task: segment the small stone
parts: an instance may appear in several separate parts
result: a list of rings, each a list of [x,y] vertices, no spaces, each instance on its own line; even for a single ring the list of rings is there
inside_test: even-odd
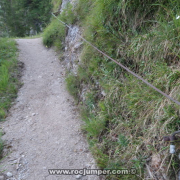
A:
[[[104,96],[106,96],[106,95],[105,91],[103,91],[100,93]]]
[[[80,179],[82,176],[83,175],[76,175],[76,179]]]
[[[35,116],[36,114],[37,113],[32,113],[32,116]]]
[[[17,162],[17,160],[15,160],[14,159],[13,164],[16,164]]]
[[[8,172],[7,171],[7,175],[6,173],[7,177],[12,177],[13,176],[12,173]]]
[[[91,164],[85,164],[87,165],[84,167],[89,168],[91,167]]]

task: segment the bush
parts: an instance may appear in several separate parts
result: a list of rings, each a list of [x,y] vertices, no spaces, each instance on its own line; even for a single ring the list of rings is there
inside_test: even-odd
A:
[[[48,27],[44,30],[43,37],[43,44],[48,47],[50,47],[56,43],[56,45],[58,45],[61,49],[62,47],[62,43],[64,42],[65,36],[65,29],[64,25],[63,25],[56,19],[54,19]]]
[[[65,37],[66,29],[65,25],[60,22],[54,17],[52,17],[53,19],[49,26],[44,30],[43,37],[43,44],[48,47],[55,46],[59,49],[62,50],[64,41],[65,41]],[[72,6],[69,2],[66,7],[63,11],[57,18],[63,21],[67,24],[73,24],[75,22],[76,18],[72,10]]]

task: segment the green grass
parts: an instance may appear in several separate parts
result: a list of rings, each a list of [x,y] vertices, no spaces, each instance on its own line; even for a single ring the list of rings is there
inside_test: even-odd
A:
[[[69,74],[66,78],[66,80],[67,88],[70,94],[76,98],[78,95],[78,89],[77,84],[78,86],[78,82],[76,78],[76,77],[71,74]]]
[[[59,9],[62,3],[62,0],[52,0],[53,8],[53,12],[57,12]]]
[[[38,33],[40,34],[30,36],[22,37],[19,39],[30,39],[41,38],[43,34],[44,33]],[[10,39],[18,39],[20,38],[18,37],[15,37],[13,38]]]
[[[43,35],[43,44],[48,47],[55,46],[56,46],[58,50],[62,50],[64,47],[63,45],[65,41],[65,36],[67,29],[67,27],[66,27],[56,19],[57,18],[52,17],[52,21],[51,22],[47,28],[45,28]],[[74,24],[76,20],[76,16],[74,14],[72,5],[69,3],[67,3],[66,7],[61,14],[56,17],[62,21],[66,22],[66,24],[71,25],[69,24]]]
[[[2,133],[0,131],[0,160],[2,158],[3,150],[3,144],[4,144],[1,138],[2,137]]]
[[[18,70],[17,57],[17,50],[15,41],[10,39],[4,38],[0,38],[0,121],[4,121],[7,115],[8,111],[11,106],[12,101],[16,98],[17,94],[17,91],[20,85],[20,83],[18,79],[19,74]],[[3,144],[2,140],[0,140],[0,157],[2,156],[2,152]]]
[[[43,43],[46,47],[50,47],[54,45],[59,49],[61,49],[61,51],[63,47],[63,43],[65,39],[65,29],[64,25],[60,23],[57,19],[53,19],[50,25],[44,30],[43,37]]]
[[[162,159],[168,154],[168,149],[159,151],[168,145],[159,142],[158,137],[161,137],[178,129],[178,125],[180,121],[178,106],[167,100],[158,93],[135,78],[110,61],[103,57],[88,46],[85,45],[82,52],[82,59],[76,79],[80,83],[77,86],[80,95],[84,85],[88,87],[84,100],[79,97],[86,111],[83,115],[86,123],[83,129],[87,134],[91,146],[90,146],[99,166],[103,168],[111,167],[114,163],[118,162],[118,168],[137,168],[139,173],[145,171],[146,158],[151,157],[151,154],[158,153]],[[84,29],[84,37],[89,40],[99,48],[106,52],[112,57],[116,59],[166,93],[179,100],[179,70],[176,65],[179,61],[178,41],[179,37],[179,20],[175,19],[175,14],[168,6],[165,2],[161,2],[163,6],[155,4],[151,1],[147,1],[143,3],[143,9],[140,1],[126,2],[112,2],[99,0],[95,2],[90,6],[85,8],[83,3],[78,5],[78,10],[80,24]],[[108,177],[111,179],[128,179],[128,177]],[[168,174],[172,178],[176,172],[172,172]],[[167,167],[168,156],[163,164]],[[150,7],[152,3],[151,7],[147,12],[146,7]],[[105,92],[105,97],[100,93]],[[139,179],[138,176],[133,179]],[[85,11],[88,7],[89,11]],[[165,13],[169,12],[169,16]]]
[[[172,163],[169,161],[170,157],[168,147],[170,145],[158,140],[162,137],[179,129],[180,117],[179,106],[170,101],[134,77],[87,45],[84,45],[81,55],[81,61],[79,65],[77,75],[69,74],[66,81],[68,90],[78,101],[82,110],[82,118],[85,122],[83,129],[87,136],[91,150],[99,167],[104,168],[137,168],[138,172],[137,176],[108,176],[107,179],[116,180],[121,179],[142,179],[147,172],[146,165],[151,166],[154,173],[165,174],[171,179],[175,177],[178,167],[176,166],[177,158],[173,159]],[[175,18],[179,15],[180,1],[152,0],[143,1],[137,0],[131,1],[113,1],[105,0],[89,1],[79,0],[79,2],[72,12],[68,8],[67,13],[59,16],[64,21],[71,24],[76,23],[82,28],[83,36],[99,48],[117,60],[167,94],[180,102],[180,90],[179,86],[180,80],[180,53],[179,48],[180,28],[180,19]],[[150,159],[156,154],[158,154],[162,163],[162,167],[159,171],[152,166],[154,162]],[[51,27],[48,40],[50,40],[56,34]],[[53,20],[49,27],[53,26],[56,20]],[[169,162],[170,164],[170,170],[166,173]],[[51,45],[56,45],[53,39]],[[61,45],[59,50],[62,50]]]

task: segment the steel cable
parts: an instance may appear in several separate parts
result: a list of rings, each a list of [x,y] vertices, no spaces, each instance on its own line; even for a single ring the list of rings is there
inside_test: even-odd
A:
[[[77,34],[80,38],[88,44],[95,49],[100,53],[117,64],[124,69],[134,76],[139,79],[152,88],[164,96],[178,105],[180,105],[180,102],[174,99],[165,93],[161,91],[161,90],[157,88],[141,77],[126,67],[112,58],[108,55],[102,51],[100,50],[95,46],[88,41],[84,38],[81,35]],[[72,28],[64,22],[59,19],[52,13],[52,14],[57,20],[70,29]]]

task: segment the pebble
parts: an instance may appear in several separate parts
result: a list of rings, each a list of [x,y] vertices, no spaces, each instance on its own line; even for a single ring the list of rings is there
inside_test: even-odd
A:
[[[7,175],[6,173],[7,177],[12,177],[13,176],[12,173],[8,172],[7,171]]]
[[[14,159],[13,164],[16,164],[17,162],[17,160],[15,160]]]
[[[89,168],[91,167],[91,164],[85,164],[87,165],[84,167]]]
[[[106,95],[105,91],[103,91],[100,93],[104,96],[106,96]]]
[[[83,175],[76,175],[76,179],[80,179],[82,176]]]
[[[32,113],[32,116],[35,116],[36,114],[37,113]]]

